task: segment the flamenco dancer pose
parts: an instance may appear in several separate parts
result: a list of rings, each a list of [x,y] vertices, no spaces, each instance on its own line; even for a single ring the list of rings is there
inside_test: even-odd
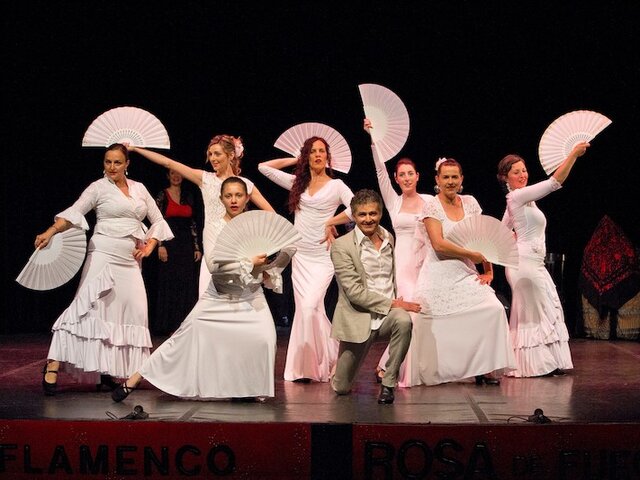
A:
[[[260,283],[281,293],[282,280],[280,273],[283,266],[260,274],[256,268],[266,265],[266,255],[259,255],[253,258],[222,264],[210,259],[213,268],[210,285],[175,333],[154,351],[137,372],[132,375],[112,393],[112,399],[117,402],[124,400],[144,378],[162,391],[181,398],[200,399],[233,398],[247,400],[256,400],[274,396],[274,376],[276,345],[275,326]],[[248,201],[247,185],[239,177],[230,177],[222,183],[221,196],[226,212],[222,221],[226,222],[242,214]],[[211,244],[206,251],[212,252],[215,245]],[[208,237],[208,241],[215,242],[216,238]],[[294,248],[288,252],[293,256]]]
[[[568,341],[569,337],[560,300],[552,279],[544,264],[546,251],[545,238],[546,218],[535,202],[554,191],[558,190],[567,178],[578,157],[583,156],[589,146],[589,143],[578,143],[549,179],[528,186],[528,174],[525,162],[519,155],[507,155],[499,162],[497,178],[505,186],[507,203],[502,222],[515,231],[519,254],[519,269],[506,268],[505,274],[512,291],[510,322],[511,339],[518,367],[507,374],[516,377],[529,377],[547,375],[563,375],[565,370],[573,367]]]
[[[104,177],[90,184],[71,207],[56,215],[54,224],[35,238],[35,248],[44,248],[54,235],[73,227],[89,229],[84,215],[93,209],[96,214],[96,222],[76,294],[71,304],[60,316],[52,327],[53,335],[43,373],[42,385],[45,395],[55,395],[58,372],[61,367],[83,381],[96,382],[98,389],[112,389],[117,385],[110,377],[125,378],[140,367],[149,354],[152,344],[148,326],[147,296],[141,272],[141,261],[152,253],[158,242],[172,239],[173,235],[151,195],[143,184],[126,178],[129,162],[126,146],[114,143],[106,149],[103,162]],[[147,231],[142,222],[146,217],[152,224]]]
[[[215,173],[193,168],[171,159],[159,153],[138,147],[128,147],[130,151],[136,152],[153,162],[180,173],[183,177],[197,185],[201,190],[205,213],[204,217],[203,240],[204,245],[213,245],[211,239],[216,237],[220,230],[224,225],[222,218],[226,212],[220,200],[220,186],[225,179],[231,176],[239,176],[241,171],[240,162],[244,154],[244,148],[241,138],[223,134],[213,136],[208,146],[206,153],[208,161],[211,165]],[[245,181],[251,202],[261,209],[269,211],[274,211],[269,203],[251,181],[244,177],[240,177]],[[207,289],[210,279],[210,267],[206,261],[201,264],[199,287],[199,297]],[[209,257],[206,246],[203,248],[205,260]]]
[[[474,377],[477,385],[496,385],[500,383],[498,376],[505,369],[515,368],[515,361],[511,347],[506,313],[490,284],[493,278],[492,266],[480,252],[471,251],[456,245],[445,238],[448,232],[459,222],[472,215],[480,215],[482,211],[476,199],[470,195],[461,195],[463,177],[461,165],[453,159],[441,159],[436,164],[436,196],[428,200],[422,213],[426,246],[426,258],[422,266],[416,286],[415,295],[422,305],[422,311],[414,317],[410,385],[433,385]],[[484,273],[478,273],[474,264],[482,264]]]
[[[289,209],[295,216],[294,224],[303,238],[297,245],[297,252],[292,261],[292,282],[294,294],[295,310],[285,363],[284,380],[306,382],[313,381],[328,382],[338,354],[338,342],[330,337],[331,324],[325,312],[324,298],[334,274],[334,269],[328,249],[333,238],[334,225],[347,223],[350,219],[348,210],[334,215],[340,205],[349,206],[353,193],[342,180],[331,178],[331,156],[328,143],[321,137],[311,137],[305,141],[297,158],[285,158],[271,160],[258,164],[259,171],[275,183],[290,191],[288,202]],[[280,170],[295,165],[293,175]],[[329,245],[322,244],[327,239]]]
[[[400,299],[412,300],[415,286],[421,265],[424,259],[424,248],[417,248],[415,240],[416,229],[420,224],[420,215],[424,208],[425,203],[432,195],[417,193],[417,185],[420,177],[414,162],[408,158],[402,158],[397,161],[395,167],[394,180],[401,190],[401,194],[397,194],[392,185],[385,163],[378,154],[376,146],[372,139],[371,148],[379,187],[386,208],[389,214],[396,239],[396,246],[394,250],[397,285],[397,294]],[[400,369],[397,386],[404,387],[408,386],[408,372],[410,368],[411,356],[408,352]],[[376,381],[380,383],[384,374],[389,356],[389,348],[386,348],[379,361],[376,371]],[[364,119],[364,128],[367,133],[374,127],[369,119]]]

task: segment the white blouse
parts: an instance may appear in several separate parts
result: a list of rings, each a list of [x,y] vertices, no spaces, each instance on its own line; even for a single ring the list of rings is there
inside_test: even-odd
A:
[[[94,209],[96,213],[96,224],[94,228],[94,233],[120,238],[130,236],[142,241],[154,238],[160,241],[167,241],[174,237],[168,224],[162,215],[155,201],[146,188],[142,183],[127,179],[129,194],[128,198],[109,178],[105,177],[90,184],[71,207],[57,214],[55,218],[64,218],[75,226],[88,231],[89,226],[84,215]],[[146,217],[152,225],[148,228],[143,222]]]

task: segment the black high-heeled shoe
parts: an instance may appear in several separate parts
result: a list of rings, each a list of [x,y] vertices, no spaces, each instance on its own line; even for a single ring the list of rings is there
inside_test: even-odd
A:
[[[308,378],[304,377],[306,378],[299,378],[292,381],[295,383],[297,383],[308,384],[312,382],[312,379]]]
[[[500,385],[500,380],[492,377],[488,377],[485,375],[479,375],[475,376],[475,383],[478,387],[484,384],[488,385],[492,385],[495,386]]]
[[[112,400],[116,402],[120,402],[128,397],[128,395],[136,389],[136,387],[131,387],[127,386],[126,381],[125,382],[117,386],[111,393]]]
[[[385,370],[377,368],[376,367],[375,374],[376,383],[381,383],[385,373]]]
[[[96,392],[109,391],[114,391],[120,384],[114,381],[111,375],[100,375],[100,383],[96,384]]]
[[[43,374],[42,383],[43,391],[46,396],[54,396],[56,392],[57,385],[57,381],[53,383],[46,382],[45,377],[47,373],[55,373],[57,378],[58,370],[48,370],[48,361],[44,366],[42,373]]]
[[[237,403],[256,403],[259,401],[257,397],[232,397],[230,402]]]

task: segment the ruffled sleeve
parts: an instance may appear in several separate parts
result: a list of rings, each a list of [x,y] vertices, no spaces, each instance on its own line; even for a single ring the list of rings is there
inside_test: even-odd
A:
[[[84,215],[95,208],[99,197],[99,190],[96,182],[94,182],[86,188],[76,202],[70,207],[57,214],[54,218],[63,218],[75,226],[84,230],[88,230],[89,226]]]
[[[291,260],[296,251],[296,246],[289,246],[282,249],[281,250],[276,258],[265,269],[263,273],[267,273],[266,278],[263,274],[263,285],[267,288],[272,290],[276,293],[282,294],[283,290],[283,284],[282,273]]]
[[[482,209],[480,205],[477,200],[473,196],[469,195],[460,196],[463,203],[465,212],[465,216],[481,215]]]
[[[433,218],[441,222],[444,222],[444,210],[440,207],[439,202],[435,196],[431,198],[426,200],[420,215],[420,220],[424,220],[426,218]]]
[[[215,264],[211,274],[216,290],[220,293],[236,296],[240,296],[247,286],[260,283],[261,278],[252,276],[253,264],[250,259],[243,259],[237,262],[232,262],[221,264]]]

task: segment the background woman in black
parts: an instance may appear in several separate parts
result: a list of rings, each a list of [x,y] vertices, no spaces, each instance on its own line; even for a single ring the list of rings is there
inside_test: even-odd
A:
[[[198,280],[199,262],[202,256],[196,218],[197,206],[195,196],[190,189],[182,187],[183,177],[177,171],[168,170],[167,177],[170,185],[158,193],[156,200],[159,208],[175,236],[173,240],[161,243],[158,249],[158,276],[156,310],[151,326],[153,334],[166,335],[172,333],[195,305],[198,295]]]

